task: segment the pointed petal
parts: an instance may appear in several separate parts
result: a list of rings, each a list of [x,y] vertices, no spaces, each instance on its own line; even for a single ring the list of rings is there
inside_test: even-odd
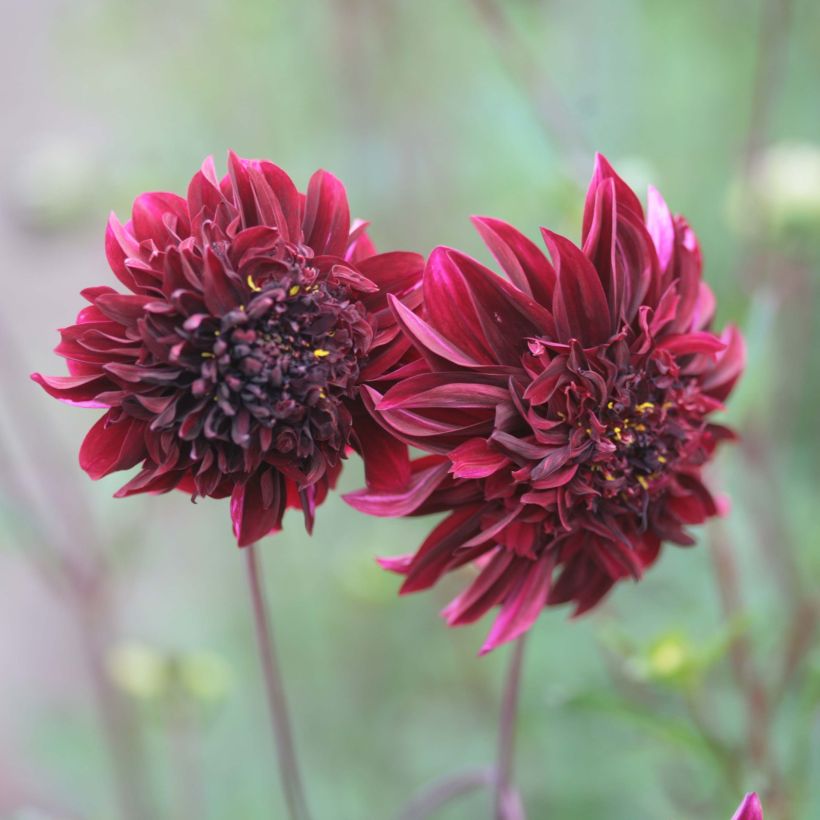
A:
[[[648,192],[646,225],[657,252],[661,271],[665,272],[668,268],[673,254],[675,239],[675,229],[671,214],[667,205],[663,198],[656,188],[649,186]]]
[[[229,151],[228,160],[228,173],[235,206],[242,216],[242,228],[254,227],[259,224],[254,195],[247,168],[249,161],[242,159],[234,151]]]
[[[512,226],[502,220],[486,217],[473,216],[472,220],[485,243],[511,281],[522,291],[547,308],[551,307],[553,293],[557,279],[554,269],[541,250],[527,237]]]
[[[371,256],[358,264],[358,269],[366,278],[376,283],[382,291],[389,292],[398,295],[421,285],[424,263],[424,259],[420,254],[397,251]]]
[[[558,281],[553,300],[553,315],[559,340],[567,342],[574,338],[586,346],[603,343],[610,337],[612,330],[608,303],[597,271],[581,250],[566,238],[546,229],[542,229],[545,241],[552,255],[558,277]]]
[[[667,350],[677,356],[699,353],[717,353],[726,349],[726,343],[712,333],[703,331],[683,334],[673,334],[666,336],[658,342],[657,348]]]
[[[200,171],[195,174],[188,186],[187,195],[189,213],[191,218],[193,235],[198,236],[204,220],[213,218],[218,207],[225,199],[220,189],[212,155],[208,157],[203,161]]]
[[[400,589],[402,595],[428,588],[433,585],[450,566],[455,555],[462,545],[474,532],[479,525],[478,515],[481,505],[468,505],[454,511],[434,528],[416,553],[407,564],[404,571],[408,576]],[[395,565],[386,568],[395,570]]]
[[[449,457],[452,463],[451,472],[456,478],[483,478],[491,475],[510,463],[510,459],[504,454],[492,449],[487,441],[481,438],[472,438],[450,452]]]
[[[469,355],[459,348],[430,325],[407,308],[392,294],[388,294],[388,299],[397,321],[419,351],[435,367],[437,363],[436,357],[464,367],[480,367],[482,363]],[[429,358],[432,353],[434,358]]]
[[[484,566],[479,574],[468,588],[447,605],[442,613],[449,626],[463,625],[474,622],[484,615],[488,610],[499,603],[518,579],[519,562],[527,559],[518,559],[513,552],[504,548],[498,548]]]
[[[31,374],[31,378],[42,387],[50,395],[68,404],[84,407],[95,408],[107,406],[95,400],[95,397],[104,391],[114,389],[114,386],[104,373],[96,372],[88,375],[76,376],[44,376],[38,373]]]
[[[344,186],[335,176],[326,171],[318,171],[311,177],[306,196],[303,229],[306,244],[312,248],[317,255],[323,254],[339,256],[343,256],[346,250],[350,226],[350,213]]]
[[[502,644],[513,640],[528,631],[545,607],[550,589],[553,567],[553,559],[551,553],[544,551],[540,557],[534,562],[523,559],[517,559],[529,563],[525,568],[520,581],[514,590],[509,593],[502,604],[501,609],[480,652],[481,656]]]
[[[598,188],[610,179],[614,185],[615,194],[619,207],[632,212],[641,220],[643,220],[643,210],[638,198],[627,183],[619,177],[607,159],[598,152],[595,157],[595,163],[592,178],[589,185],[586,198],[584,213],[582,235],[582,243],[585,243],[588,234],[593,221],[594,203]]]
[[[353,507],[361,512],[381,517],[396,517],[410,514],[423,504],[449,472],[450,462],[444,459],[441,463],[421,471],[414,476],[404,492],[373,492],[362,490],[344,495],[344,500]]]
[[[411,480],[411,471],[407,445],[399,441],[379,424],[369,413],[360,411],[354,418],[354,428],[358,451],[364,460],[366,482],[369,490],[379,492],[399,492],[408,486]]]
[[[702,389],[711,396],[721,401],[725,400],[734,387],[745,367],[746,359],[746,345],[743,336],[735,326],[731,325],[725,329],[721,339],[726,348],[719,354],[717,364],[705,374],[701,382]]]
[[[302,210],[301,199],[298,191],[290,176],[282,169],[269,161],[259,161],[256,165],[258,171],[266,182],[277,201],[279,210],[276,224],[282,236],[286,241],[295,242],[301,241],[301,232]]]
[[[114,411],[109,411],[97,421],[87,434],[81,446],[79,456],[80,467],[94,480],[118,470],[130,469],[144,459],[147,455],[144,442],[145,426],[144,422],[128,418],[118,419],[113,415]]]
[[[139,242],[128,229],[120,223],[115,214],[111,212],[107,225],[105,237],[105,252],[110,267],[119,280],[130,290],[134,292],[139,292],[139,288],[133,275],[127,266],[126,261],[131,258],[138,257],[140,253]]]
[[[286,497],[283,476],[272,468],[263,469],[245,483],[236,485],[231,495],[230,508],[234,534],[240,547],[249,546],[270,533],[281,529],[281,520],[285,509]]]
[[[176,241],[175,236],[183,239],[190,235],[190,223],[188,215],[187,201],[176,194],[163,192],[141,194],[137,197],[132,207],[132,222],[134,235],[141,240],[152,239],[159,250]]]
[[[485,339],[479,318],[476,314],[470,289],[461,271],[451,258],[447,248],[436,248],[430,255],[424,273],[423,288],[425,306],[431,326],[454,346],[463,351],[474,361],[484,364],[495,364],[496,360],[489,342]]]

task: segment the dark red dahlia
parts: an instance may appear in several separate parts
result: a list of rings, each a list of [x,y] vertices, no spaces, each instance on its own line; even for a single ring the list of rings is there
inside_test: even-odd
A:
[[[220,181],[209,158],[191,181],[186,199],[170,193],[145,193],[135,201],[131,220],[122,226],[112,215],[105,237],[110,268],[130,293],[122,294],[109,287],[89,288],[82,293],[91,305],[80,312],[76,324],[62,330],[57,353],[67,359],[69,377],[33,376],[50,394],[71,404],[107,409],[81,444],[80,463],[93,479],[141,464],[141,469],[116,495],[183,489],[194,496],[231,497],[231,514],[238,543],[244,546],[279,528],[286,505],[301,507],[310,530],[316,508],[336,481],[346,449],[351,445],[364,454],[369,481],[385,490],[407,482],[405,448],[375,425],[358,399],[359,383],[397,365],[409,348],[386,302],[389,293],[411,312],[421,300],[422,257],[407,253],[376,254],[363,222],[351,226],[345,189],[331,173],[316,172],[303,196],[284,172],[270,162],[241,159],[231,153],[228,174]]]
[[[381,516],[449,512],[414,555],[385,559],[383,565],[406,576],[402,593],[428,588],[449,570],[477,561],[478,577],[444,612],[451,626],[473,622],[495,605],[502,607],[482,651],[486,651],[527,631],[545,605],[573,602],[578,615],[597,604],[618,579],[639,577],[657,558],[662,541],[692,544],[685,527],[717,514],[717,505],[701,480],[702,468],[729,431],[709,420],[730,392],[743,367],[744,351],[741,335],[732,327],[719,337],[710,330],[715,300],[701,278],[701,256],[694,233],[682,217],[672,217],[658,192],[650,189],[647,215],[633,192],[599,155],[586,201],[582,249],[558,234],[542,229],[553,263],[527,238],[499,219],[475,218],[475,225],[510,281],[506,281],[459,251],[440,247],[431,254],[424,273],[424,309],[416,315],[394,300],[393,311],[420,355],[393,375],[399,380],[383,394],[369,386],[365,397],[380,422],[402,440],[431,454],[413,463],[413,479],[403,492],[387,493],[374,486],[348,497],[355,508]]]

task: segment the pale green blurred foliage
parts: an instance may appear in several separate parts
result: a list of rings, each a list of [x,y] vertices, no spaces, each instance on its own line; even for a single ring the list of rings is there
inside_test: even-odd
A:
[[[129,643],[114,647],[108,654],[108,671],[115,683],[128,694],[138,699],[154,699],[166,693],[169,683],[169,669],[165,658],[153,648],[143,644]]]
[[[659,684],[688,693],[706,684],[711,668],[726,655],[727,648],[741,630],[748,628],[748,624],[737,621],[699,642],[681,628],[674,628],[655,635],[644,643],[638,644],[630,635],[619,630],[617,626],[610,624],[599,632],[599,638],[606,649],[614,653],[625,675],[641,683]]]
[[[728,204],[733,227],[749,240],[762,233],[775,243],[792,243],[796,241],[815,243],[820,232],[820,143],[786,141],[776,144],[767,149],[755,164],[748,178],[736,181],[730,190]]]
[[[179,697],[190,698],[206,703],[218,703],[230,693],[232,674],[225,660],[215,653],[201,650],[183,653],[163,652],[147,644],[136,642],[124,642],[112,648],[108,655],[108,671],[115,683],[128,695],[141,700],[157,700],[163,698]]]

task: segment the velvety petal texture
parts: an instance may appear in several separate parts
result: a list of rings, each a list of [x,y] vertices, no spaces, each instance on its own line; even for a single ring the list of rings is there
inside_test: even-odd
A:
[[[388,295],[412,316],[421,303],[424,259],[403,251],[377,255],[363,222],[351,224],[345,188],[333,175],[320,170],[311,178],[306,194],[301,194],[285,172],[270,162],[242,159],[230,153],[227,175],[219,179],[210,158],[192,179],[185,198],[169,193],[146,193],[135,199],[130,220],[123,225],[112,215],[104,244],[109,264],[125,293],[103,285],[82,292],[90,306],[80,311],[75,324],[63,329],[57,353],[66,359],[69,376],[32,376],[51,395],[73,405],[106,409],[81,444],[80,464],[93,479],[140,465],[140,470],[119,490],[118,495],[181,489],[195,496],[228,497],[237,543],[245,546],[280,528],[285,507],[301,507],[309,531],[318,506],[336,482],[348,446],[364,455],[370,488],[384,492],[403,489],[412,476],[406,446],[391,436],[368,413],[358,390],[365,377],[377,384],[383,375],[417,357],[401,330],[403,321],[389,308]]]
[[[658,192],[650,189],[647,210],[605,159],[599,155],[587,196],[580,245],[545,228],[541,232],[550,257],[513,227],[495,218],[473,219],[506,279],[454,249],[438,248],[430,256],[424,272],[424,305],[417,311],[391,298],[395,320],[415,350],[416,359],[393,371],[394,382],[369,385],[364,401],[380,425],[404,442],[429,454],[412,466],[405,487],[383,491],[371,485],[347,498],[355,508],[377,515],[448,513],[415,555],[383,559],[382,565],[405,576],[403,593],[430,587],[449,571],[472,563],[477,571],[469,587],[444,610],[449,625],[468,624],[498,606],[498,615],[482,652],[526,632],[546,605],[573,603],[576,615],[590,610],[621,579],[639,579],[658,556],[662,543],[693,544],[687,528],[717,514],[718,506],[700,476],[719,442],[732,434],[712,420],[744,369],[744,342],[735,327],[716,335],[711,326],[715,298],[701,279],[702,263],[696,236],[682,217],[672,215]]]

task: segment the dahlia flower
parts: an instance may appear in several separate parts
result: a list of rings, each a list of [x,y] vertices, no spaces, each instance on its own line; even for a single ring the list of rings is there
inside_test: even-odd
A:
[[[50,394],[70,404],[106,410],[81,443],[80,464],[93,479],[141,465],[141,470],[118,491],[117,496],[179,489],[196,496],[229,497],[234,532],[241,547],[279,528],[286,506],[301,508],[310,531],[316,509],[336,480],[347,448],[351,445],[363,454],[369,481],[385,490],[407,481],[405,448],[375,425],[358,398],[358,384],[396,365],[409,348],[385,300],[389,293],[409,312],[419,303],[423,258],[398,252],[377,255],[362,222],[351,226],[345,190],[335,176],[321,170],[311,178],[306,194],[300,194],[286,173],[270,162],[242,159],[230,153],[228,174],[219,181],[210,158],[192,179],[185,198],[169,193],[146,193],[135,199],[130,222],[109,221],[105,244],[109,265],[127,293],[103,285],[82,291],[91,305],[80,311],[75,324],[63,329],[56,352],[67,360],[69,376],[32,376]]]
[[[598,156],[585,207],[581,247],[548,229],[541,229],[553,262],[516,229],[498,219],[474,218],[476,227],[508,279],[504,279],[460,251],[442,247],[434,250],[424,269],[424,308],[417,314],[391,299],[395,316],[416,349],[418,358],[391,374],[397,379],[384,393],[372,385],[364,388],[365,400],[385,429],[428,454],[412,463],[412,479],[402,492],[387,492],[372,486],[347,497],[353,507],[375,515],[447,513],[415,554],[382,559],[382,566],[406,576],[400,591],[407,593],[430,587],[444,574],[474,561],[479,571],[472,584],[443,611],[450,626],[473,622],[495,606],[501,607],[482,652],[525,633],[545,606],[573,602],[576,615],[591,609],[622,578],[638,579],[656,559],[663,541],[692,545],[686,528],[718,513],[718,505],[702,482],[701,471],[719,442],[732,434],[712,420],[743,369],[744,343],[734,327],[718,335],[710,329],[716,300],[701,279],[701,256],[695,235],[683,217],[672,216],[658,192],[650,188],[646,215],[638,199],[602,156]]]
[[[763,820],[763,813],[761,803],[756,793],[747,793],[742,802],[733,816],[731,820]]]

